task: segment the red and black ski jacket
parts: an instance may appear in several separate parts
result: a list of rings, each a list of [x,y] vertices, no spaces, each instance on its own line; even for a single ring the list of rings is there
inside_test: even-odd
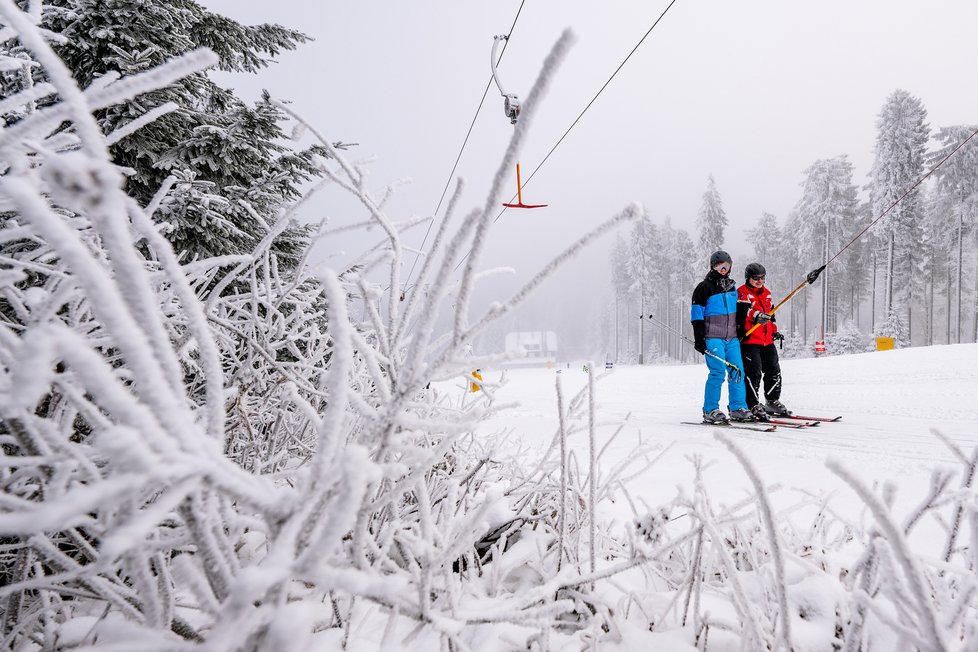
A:
[[[771,292],[766,287],[754,288],[746,283],[738,288],[737,321],[738,336],[743,344],[749,344],[766,345],[773,344],[773,335],[778,331],[774,314],[770,322],[762,324],[745,339],[746,331],[750,330],[755,324],[754,318],[759,313],[770,313],[773,307]]]

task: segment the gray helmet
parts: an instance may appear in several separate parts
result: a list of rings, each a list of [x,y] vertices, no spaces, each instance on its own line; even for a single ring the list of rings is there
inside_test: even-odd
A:
[[[760,263],[754,262],[747,265],[745,269],[745,280],[750,280],[752,276],[759,275],[766,275],[766,268]]]
[[[718,250],[713,253],[710,258],[710,267],[711,269],[715,267],[721,263],[726,262],[732,265],[732,258],[727,252],[722,250]]]

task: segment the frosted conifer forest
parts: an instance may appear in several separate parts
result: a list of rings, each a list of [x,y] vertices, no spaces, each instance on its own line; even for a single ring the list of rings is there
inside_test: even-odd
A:
[[[846,414],[841,422],[766,433],[682,425],[697,411],[705,370],[678,353],[679,339],[663,336],[657,365],[581,365],[503,370],[510,354],[480,352],[475,344],[581,250],[615,231],[653,238],[645,208],[630,202],[582,232],[567,231],[563,253],[541,264],[508,299],[483,306],[473,299],[477,284],[492,273],[481,257],[522,147],[575,39],[567,30],[543,60],[486,197],[471,197],[462,181],[453,184],[412,282],[422,291],[400,293],[408,266],[402,232],[428,219],[389,214],[395,183],[379,188],[339,137],[295,106],[267,97],[248,107],[208,86],[205,70],[261,67],[218,43],[171,52],[113,50],[104,73],[67,65],[86,3],[0,0],[3,128],[0,137],[0,650],[45,650],[443,650],[978,651],[978,407],[978,343],[865,353],[854,326],[833,328],[838,356],[783,361],[793,401],[819,415]],[[369,228],[378,242],[341,269],[308,261],[310,247],[340,230]],[[360,210],[344,224],[299,225],[294,213],[327,189],[350,196]],[[216,181],[203,171],[216,143],[253,157],[255,173]],[[280,29],[242,33],[240,40],[267,54],[298,45],[302,35]],[[643,291],[644,267],[625,251],[611,281],[624,295]],[[813,256],[847,241],[827,227],[864,213],[844,191]],[[852,173],[843,157],[812,165],[809,178],[849,189]],[[960,167],[942,176],[961,212],[978,204]],[[669,324],[683,325],[689,286],[680,298],[657,296]],[[901,316],[891,310],[876,334],[903,338]],[[881,252],[912,246],[896,236],[875,243]],[[680,248],[698,246],[684,233],[662,229]],[[708,189],[701,221],[719,220]],[[808,193],[799,210],[828,211]],[[213,19],[181,4],[182,20]],[[877,190],[872,201],[885,207],[891,189]],[[224,122],[201,118],[219,105]]]

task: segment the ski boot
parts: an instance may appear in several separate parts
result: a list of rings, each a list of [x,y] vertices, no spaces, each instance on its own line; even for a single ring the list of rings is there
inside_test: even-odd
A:
[[[729,418],[718,408],[709,412],[703,411],[703,422],[709,424],[720,424],[720,425],[729,423]]]
[[[768,400],[764,408],[769,415],[778,416],[788,416],[791,414],[780,400]]]
[[[730,415],[730,420],[738,422],[753,422],[756,420],[751,411],[745,408],[741,408],[736,410],[731,410]]]
[[[763,422],[769,421],[769,417],[767,412],[764,406],[760,404],[757,404],[751,408],[751,412],[753,415],[756,421]]]

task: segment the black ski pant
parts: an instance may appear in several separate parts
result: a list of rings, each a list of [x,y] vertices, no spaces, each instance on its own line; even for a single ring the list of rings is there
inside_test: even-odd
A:
[[[751,344],[742,344],[742,355],[744,370],[748,383],[746,390],[746,400],[748,408],[752,408],[760,402],[760,389],[763,374],[763,396],[767,401],[779,400],[781,393],[781,373],[778,354],[776,346],[772,343],[767,345]]]

